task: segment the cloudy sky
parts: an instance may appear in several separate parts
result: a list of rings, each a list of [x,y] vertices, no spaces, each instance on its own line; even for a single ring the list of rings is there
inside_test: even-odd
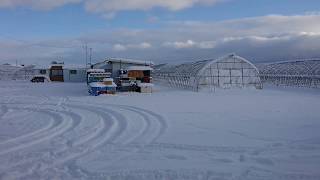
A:
[[[46,64],[54,60],[61,60],[67,63],[78,64],[85,64],[85,52],[83,48],[85,44],[92,48],[92,56],[93,62],[101,61],[106,57],[118,57],[148,60],[152,60],[158,63],[168,62],[175,63],[218,57],[230,53],[236,53],[254,62],[266,62],[299,58],[320,57],[320,0],[315,0],[0,0],[0,63],[13,63],[17,60],[21,63],[29,63]]]

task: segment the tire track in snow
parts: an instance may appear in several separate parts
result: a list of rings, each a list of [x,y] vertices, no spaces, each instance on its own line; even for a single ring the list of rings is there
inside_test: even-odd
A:
[[[126,153],[124,153],[120,156],[109,161],[108,164],[111,166],[120,161],[124,159],[125,159],[133,154],[138,152],[145,148],[144,147],[144,146],[153,142],[157,140],[166,130],[168,126],[167,125],[165,120],[162,116],[158,115],[155,113],[144,109],[138,108],[131,106],[120,105],[116,105],[116,107],[125,109],[134,112],[138,114],[143,118],[147,125],[143,129],[140,134],[129,139],[129,140],[122,143],[118,143],[126,146],[128,144],[135,142],[140,142],[140,146],[138,146],[134,148],[130,151]],[[141,140],[147,139],[147,141],[141,144]]]
[[[120,105],[115,106],[123,109],[128,110],[137,114],[141,116],[145,123],[146,124],[140,132],[135,136],[124,142],[122,143],[124,144],[135,143],[139,143],[139,141],[146,141],[142,143],[148,144],[151,143],[155,141],[164,133],[167,128],[164,118],[163,118],[152,113],[150,113],[150,111],[139,108],[137,108],[130,106]]]
[[[58,137],[62,136],[64,134],[72,132],[75,128],[79,126],[82,121],[82,117],[72,112],[64,111],[63,112],[59,111],[51,110],[55,112],[53,113],[49,111],[43,111],[44,113],[48,113],[55,117],[53,123],[53,125],[49,128],[47,130],[43,129],[38,130],[26,135],[21,135],[23,136],[13,139],[8,140],[11,141],[15,144],[21,143],[23,144],[16,147],[13,147],[10,152],[8,150],[4,153],[8,153],[16,151],[25,149],[37,144],[45,142],[49,142],[55,138]],[[29,163],[35,162],[41,158],[39,155],[37,158],[29,159],[27,155],[27,158],[24,158],[20,161],[16,162],[12,164],[8,164],[5,168],[6,169],[1,169],[1,171],[8,171],[9,169],[13,169],[18,166],[22,166]],[[65,118],[64,120],[62,116],[59,115],[54,113],[59,113],[58,112],[68,116],[71,118],[71,124],[70,126],[70,122],[65,123]],[[34,111],[41,111],[43,110],[39,110],[31,109]],[[28,143],[28,139],[32,139],[29,141]],[[29,166],[25,166],[24,168],[28,167]],[[3,152],[0,152],[0,156],[1,154]],[[26,108],[21,108],[24,109],[28,109]]]
[[[40,109],[42,110],[31,108],[15,108],[18,109],[22,109],[36,111],[44,113],[50,114],[51,117],[53,117],[54,121],[53,125],[49,128],[45,130],[39,130],[38,132],[34,132],[30,134],[24,135],[15,139],[11,140],[8,141],[10,142],[4,142],[5,147],[0,147],[0,156],[9,153],[19,150],[24,149],[43,142],[45,141],[49,141],[53,138],[71,130],[78,126],[81,120],[77,115],[72,113],[73,112],[59,112],[55,111],[51,112],[49,112],[53,110],[47,109]],[[65,117],[61,116],[59,113],[66,115]],[[13,144],[10,147],[8,143],[9,143]]]
[[[76,110],[78,109],[82,111],[89,111],[99,116],[101,120],[98,126],[101,126],[96,131],[92,132],[84,138],[79,140],[74,139],[72,145],[64,149],[61,149],[57,152],[50,152],[50,157],[51,161],[47,161],[48,159],[42,161],[40,156],[40,164],[38,169],[29,168],[32,170],[24,173],[17,177],[18,178],[35,172],[44,171],[61,165],[65,165],[72,161],[82,157],[104,145],[117,143],[120,144],[128,144],[143,139],[147,139],[148,143],[155,141],[164,132],[167,127],[162,117],[146,110],[129,106],[115,105],[106,105],[106,107],[81,105],[77,104],[73,104],[59,100],[58,106],[64,109],[68,108],[71,113],[78,118],[83,118]],[[126,141],[120,141],[123,137],[128,136],[127,132],[128,118],[122,115],[119,110],[124,110],[139,114],[144,122],[144,128],[131,138]],[[62,134],[68,133],[68,130]],[[21,167],[25,164],[24,162]]]
[[[25,141],[24,139],[32,138],[34,136],[36,137],[49,130],[59,125],[60,123],[61,122],[56,122],[56,119],[54,118],[56,115],[52,113],[45,111],[39,111],[37,112],[42,113],[50,116],[50,122],[45,126],[30,133],[24,134],[20,136],[6,140],[6,141],[0,143],[0,150],[2,149],[1,146],[10,146],[10,143],[16,144],[20,142],[18,141]]]
[[[88,131],[87,131],[85,135],[83,137],[75,139],[74,140],[72,144],[72,146],[78,146],[84,144],[89,141],[93,139],[94,139],[100,135],[98,134],[108,130],[108,128],[105,124],[104,120],[102,116],[97,114],[96,112],[92,111],[88,112],[90,111],[88,110],[83,109],[81,110],[87,113],[89,112],[89,114],[93,112],[95,116],[96,115],[98,116],[99,122],[92,127],[90,127],[94,130]],[[73,109],[75,108],[71,108],[71,110]],[[81,118],[85,118],[84,116]],[[69,106],[68,108],[70,108]]]
[[[95,142],[90,145],[91,149],[86,149],[85,151],[78,153],[73,153],[70,155],[64,155],[63,157],[59,158],[60,160],[50,163],[51,165],[44,168],[40,169],[40,171],[44,171],[51,168],[55,167],[59,165],[66,165],[66,163],[79,158],[87,154],[92,150],[94,150],[103,145],[111,143],[114,144],[124,144],[124,142],[116,142],[121,139],[121,135],[126,129],[128,119],[124,116],[119,113],[119,112],[112,110],[108,108],[104,108],[97,106],[86,106],[72,105],[68,104],[68,106],[69,106],[80,109],[93,111],[98,114],[102,115],[104,117],[114,118],[114,122],[120,122],[120,128],[118,128],[121,133],[116,133],[116,135],[112,135],[108,140]],[[137,137],[132,139],[132,141],[128,141],[125,143],[129,143],[135,140],[139,139],[144,135],[149,135],[147,136],[151,135],[146,133],[150,126],[146,124],[146,130],[141,131],[142,134],[138,134]],[[129,110],[129,111],[137,113],[137,110],[131,110],[135,108],[123,106],[115,106],[112,108]],[[163,128],[160,128],[159,132],[151,139],[153,140],[159,136],[159,134],[164,133]],[[145,120],[148,121],[147,124],[150,124],[150,117],[149,117],[144,114]],[[68,167],[70,167],[75,166],[71,163],[69,163]],[[103,135],[99,135],[99,137],[103,137]],[[92,141],[97,139],[90,139]],[[143,113],[139,113],[141,117],[141,115]],[[156,125],[157,128],[160,125]],[[120,156],[122,157],[116,159],[119,159],[124,156]],[[152,114],[154,116],[150,116],[152,117],[156,116]],[[73,168],[68,168],[71,169],[75,169]],[[122,124],[126,124],[125,126]],[[128,155],[127,153],[126,156]]]
[[[103,110],[107,107],[112,108],[114,111],[110,113],[115,113],[119,114],[122,113],[118,110],[126,110],[132,112],[141,116],[146,125],[137,135],[132,135],[131,133],[131,138],[124,142],[120,142],[118,143],[124,144],[128,144],[138,140],[142,138],[149,138],[150,140],[150,136],[155,136],[147,143],[153,142],[158,139],[161,135],[165,133],[165,132],[168,127],[167,123],[164,117],[152,111],[144,109],[126,105],[106,104],[99,104],[95,103],[95,104],[86,102],[86,104],[90,104],[90,106]],[[147,134],[149,130],[150,132],[150,128],[156,128],[151,132],[156,135]],[[116,119],[124,119],[129,120],[125,116],[121,115],[121,117]],[[77,103],[83,103],[80,101],[71,101]]]
[[[0,156],[12,152],[22,149],[26,148],[33,145],[43,141],[46,140],[48,136],[52,135],[52,133],[57,134],[53,132],[60,132],[59,130],[64,128],[67,124],[67,121],[64,121],[62,116],[58,114],[47,112],[46,113],[46,114],[50,114],[51,117],[53,117],[54,121],[53,125],[48,129],[46,129],[46,131],[41,130],[38,132],[33,133],[25,135],[23,135],[13,139],[9,139],[8,141],[1,144],[0,149]],[[24,109],[26,110],[28,108],[17,108],[18,110],[20,109]],[[38,111],[39,113],[39,110],[33,109],[34,111]]]
[[[141,136],[146,136],[151,126],[156,126],[151,124],[156,123],[159,125],[156,125],[157,129],[156,131],[158,131],[157,134],[151,142],[153,142],[157,140],[160,136],[164,134],[168,127],[168,125],[166,119],[162,116],[150,110],[145,109],[127,105],[107,104],[103,104],[99,103],[98,106],[96,102],[95,104],[89,102],[89,103],[86,102],[86,103],[91,105],[98,108],[101,108],[101,106],[105,107],[105,106],[114,108],[115,109],[123,109],[128,110],[137,114],[141,116],[147,125],[146,129],[144,129],[140,137],[141,138],[143,137]],[[74,101],[73,99],[73,102],[78,103],[82,103],[82,101]],[[125,144],[132,142],[131,139],[129,142],[128,140]],[[137,139],[133,140],[135,141],[139,140]],[[148,139],[150,135],[149,133],[148,137]]]
[[[0,143],[0,146],[11,142],[18,141],[22,139],[25,139],[31,136],[41,136],[40,132],[41,133],[47,131],[53,128],[58,124],[60,123],[55,122],[53,122],[60,118],[56,114],[56,110],[44,110],[37,108],[39,107],[29,108],[31,107],[25,108],[18,107],[14,107],[10,109],[17,110],[27,110],[31,112],[37,111],[36,112],[44,114],[49,116],[51,119],[50,123],[49,123],[44,127],[40,128],[42,129],[37,129],[37,130],[30,133],[24,134],[20,136],[6,140],[6,141]],[[24,104],[26,105],[30,103],[2,103],[13,106],[11,105],[19,105]],[[1,106],[4,106],[6,110],[5,109],[6,113],[8,111],[8,107],[4,105]],[[71,115],[72,117],[72,113],[68,113]],[[53,113],[49,111],[54,111]],[[73,118],[76,119],[78,118]],[[75,116],[74,114],[73,116]],[[1,150],[1,146],[0,148]]]
[[[83,107],[76,105],[71,105],[74,107],[86,109],[90,109],[90,111],[92,111],[100,115],[103,119],[104,124],[104,128],[95,136],[93,138],[89,139],[85,142],[78,144],[78,146],[87,147],[83,152],[78,153],[74,153],[65,157],[61,158],[62,160],[53,163],[53,165],[63,164],[64,163],[81,157],[89,153],[94,150],[97,150],[98,147],[105,145],[109,143],[114,143],[125,131],[127,127],[127,120],[124,116],[117,112],[110,109],[103,108],[97,107],[92,107],[88,108],[88,106]],[[111,122],[110,126],[107,126],[111,119]]]
[[[146,114],[142,116],[148,120],[146,121],[150,121],[150,119],[157,121],[158,125],[157,124],[158,130],[157,135],[148,143],[150,143],[155,141],[164,134],[168,127],[167,123],[165,119],[165,118],[160,115],[155,113],[152,111],[136,107],[132,106],[120,105],[120,107],[123,107],[128,108],[132,110],[137,113],[142,115],[143,113]],[[143,135],[145,135],[147,134],[145,131]],[[147,117],[150,116],[154,118]]]
[[[106,135],[110,136],[107,141],[108,142],[112,142],[114,141],[126,130],[127,126],[127,118],[121,114],[111,109],[98,107],[90,106],[83,106],[71,104],[68,104],[68,107],[69,106],[84,110],[89,110],[100,116],[103,120],[104,124],[104,128],[101,132],[101,133],[95,136],[96,137],[106,136]],[[116,124],[118,126],[115,132],[111,133],[107,131],[110,127],[113,128],[112,124]],[[108,125],[107,127],[108,123],[110,123],[109,126]]]
[[[93,128],[95,129],[94,133],[91,134],[82,138],[78,139],[79,137],[77,136],[75,137],[76,139],[72,138],[67,141],[71,143],[65,144],[68,146],[64,147],[63,147],[55,151],[51,151],[50,154],[55,157],[57,154],[61,154],[69,150],[73,147],[74,148],[77,146],[79,146],[93,139],[95,135],[96,136],[99,136],[99,132],[106,130],[107,129],[104,129],[103,123],[99,123],[98,125]],[[36,156],[38,157],[32,157],[29,159],[24,159],[24,161],[23,162],[19,162],[11,166],[11,168],[17,166],[22,166],[25,164],[31,164],[34,162],[40,162],[42,157],[40,156]],[[75,119],[81,119],[81,122],[78,123],[77,128],[83,122],[84,118],[84,117],[71,111],[73,109],[68,108],[65,106],[62,108],[67,109],[72,112],[68,112],[71,113],[72,113],[74,117],[78,117]],[[64,134],[66,137],[67,133],[72,133],[69,131]],[[76,132],[76,128],[72,130]],[[55,141],[55,139],[52,139],[52,141]]]
[[[111,119],[109,115],[103,112],[97,110],[93,108],[84,107],[77,105],[79,106],[71,106],[74,108],[81,109],[79,110],[93,112],[98,115],[101,118],[102,124],[97,124],[101,127],[100,128],[87,138],[82,139],[73,143],[71,147],[64,148],[59,150],[55,152],[50,152],[51,156],[51,163],[54,163],[52,159],[56,159],[60,160],[63,159],[63,161],[69,160],[75,157],[77,156],[72,156],[76,154],[78,156],[82,154],[86,150],[81,150],[80,153],[76,151],[80,151],[76,148],[83,148],[87,147],[91,148],[94,147],[96,142],[97,142],[98,144],[97,139],[105,137],[104,133],[105,134],[108,133],[109,129],[113,126],[111,126],[114,122]],[[43,157],[37,157],[39,158],[34,158],[28,161],[17,163],[16,166],[10,166],[12,167],[10,168],[18,168],[17,166],[24,167],[25,167],[25,164],[31,164],[34,162],[38,163],[37,162],[37,161],[41,163]],[[43,162],[42,166],[46,164],[47,163]],[[110,124],[110,126],[108,126],[105,124]],[[107,116],[108,118],[105,117]]]
[[[126,153],[122,154],[118,157],[113,157],[113,159],[107,163],[111,165],[143,149],[146,144],[149,144],[155,141],[165,132],[168,127],[168,126],[165,119],[161,116],[151,111],[146,110],[141,108],[137,108],[132,106],[120,105],[113,105],[109,104],[105,106],[116,108],[116,109],[120,109],[124,109],[135,113],[141,116],[143,120],[144,120],[146,125],[145,126],[139,133],[128,140],[123,142],[113,142],[112,146],[113,145],[118,145],[126,147],[128,143],[129,144],[134,142],[138,142],[142,140],[147,138],[147,142],[144,142],[142,145],[135,148]],[[67,164],[68,169],[78,169],[76,170],[82,169],[73,163],[68,165]],[[94,107],[98,109],[102,107],[96,106]],[[90,172],[90,174],[94,174],[96,173]],[[126,117],[121,117],[124,118]]]
[[[68,105],[79,109],[92,111],[100,115],[103,119],[104,124],[101,130],[97,135],[90,139],[64,151],[56,154],[52,153],[54,157],[51,157],[51,161],[40,162],[40,168],[36,171],[44,171],[46,170],[68,162],[81,157],[88,153],[105,144],[106,143],[110,143],[115,140],[122,134],[126,127],[125,118],[120,114],[114,111],[107,109],[97,110],[100,109],[96,107],[92,108],[85,106],[76,105],[72,105],[68,104]],[[20,178],[33,173],[32,171],[24,174],[21,174],[14,178]],[[106,125],[111,122],[110,126]],[[110,112],[106,113],[105,111]]]
[[[140,112],[138,112],[127,107],[124,108],[124,109],[129,111],[134,112],[140,115],[144,121],[143,126],[143,127],[136,135],[132,135],[132,137],[127,140],[123,142],[122,143],[122,144],[126,144],[139,140],[144,139],[147,137],[143,137],[150,131],[152,124],[152,123],[148,116]]]

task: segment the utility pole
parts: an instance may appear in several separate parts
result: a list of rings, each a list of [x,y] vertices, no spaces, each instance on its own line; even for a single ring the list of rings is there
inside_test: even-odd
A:
[[[90,67],[92,64],[92,48],[90,48],[90,53],[89,58],[90,56],[89,60],[90,58]]]
[[[87,69],[88,59],[88,47],[86,42],[85,47],[86,61],[86,66],[85,66]]]
[[[85,66],[87,69],[88,59],[88,49],[87,42],[86,42],[83,47],[85,51]]]

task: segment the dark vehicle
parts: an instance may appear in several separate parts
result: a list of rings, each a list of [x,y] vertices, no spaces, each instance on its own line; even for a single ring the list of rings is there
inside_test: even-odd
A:
[[[44,83],[45,82],[49,82],[48,78],[44,76],[34,76],[31,80],[31,82],[36,83],[40,83],[38,82]]]

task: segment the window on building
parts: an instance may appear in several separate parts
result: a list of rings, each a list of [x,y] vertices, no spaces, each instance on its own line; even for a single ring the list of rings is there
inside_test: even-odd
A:
[[[70,70],[70,74],[77,74],[77,70]]]
[[[46,70],[45,69],[41,69],[40,72],[40,74],[46,74]]]

